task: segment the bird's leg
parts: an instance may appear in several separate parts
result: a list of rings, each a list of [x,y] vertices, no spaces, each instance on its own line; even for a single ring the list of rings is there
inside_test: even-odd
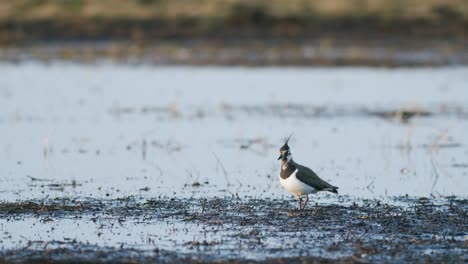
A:
[[[302,208],[303,211],[306,207],[307,203],[309,200],[308,195],[306,195],[306,200],[303,207]]]
[[[298,201],[299,210],[303,209],[302,208],[302,200],[300,194],[298,197],[297,195]]]

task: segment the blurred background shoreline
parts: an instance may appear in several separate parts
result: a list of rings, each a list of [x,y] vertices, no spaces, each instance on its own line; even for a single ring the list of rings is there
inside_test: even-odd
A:
[[[120,0],[3,0],[0,6],[0,60],[14,62],[31,59],[44,61],[65,60],[89,62],[108,58],[120,62],[138,62],[171,65],[248,65],[259,66],[282,65],[312,65],[329,66],[352,65],[381,66],[419,66],[464,65],[468,63],[468,1],[456,0],[409,1],[357,0],[320,0],[314,1],[294,0],[290,1],[202,0],[191,1],[143,0],[134,1]]]

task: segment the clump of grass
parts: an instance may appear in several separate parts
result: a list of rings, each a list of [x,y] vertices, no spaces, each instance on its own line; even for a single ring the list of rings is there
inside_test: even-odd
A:
[[[81,211],[86,208],[81,204],[68,204],[48,203],[48,204],[30,201],[23,201],[25,202],[9,203],[0,203],[0,213],[23,213],[34,212],[36,213],[41,212],[64,211]]]

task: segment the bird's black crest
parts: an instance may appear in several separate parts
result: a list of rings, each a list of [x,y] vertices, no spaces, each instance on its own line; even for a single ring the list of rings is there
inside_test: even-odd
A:
[[[286,143],[280,148],[280,152],[281,151],[289,150],[289,147],[287,143]]]
[[[290,135],[286,140],[284,144],[280,149],[280,151],[290,150],[289,149],[288,143],[290,139],[293,134],[292,132]]]

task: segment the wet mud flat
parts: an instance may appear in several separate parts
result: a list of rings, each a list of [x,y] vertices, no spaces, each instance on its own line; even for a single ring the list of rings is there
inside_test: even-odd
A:
[[[132,263],[185,261],[192,262],[243,263],[267,260],[272,263],[333,262],[345,263],[392,262],[463,262],[468,260],[468,203],[466,199],[453,196],[440,198],[422,198],[400,197],[383,201],[378,199],[366,200],[340,196],[333,202],[309,204],[308,209],[303,211],[296,210],[295,200],[289,199],[263,199],[230,197],[216,198],[187,198],[165,197],[151,198],[131,196],[117,199],[66,198],[0,203],[0,263],[61,262],[121,262]]]

